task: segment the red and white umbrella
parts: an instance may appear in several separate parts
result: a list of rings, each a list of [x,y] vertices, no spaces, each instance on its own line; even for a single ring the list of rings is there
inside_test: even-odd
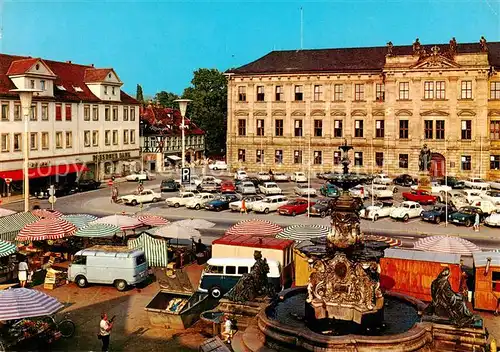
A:
[[[226,231],[225,235],[247,235],[263,237],[274,237],[283,231],[282,227],[276,224],[266,220],[256,219],[248,219],[240,222],[234,225]]]
[[[475,252],[481,252],[481,249],[476,245],[469,241],[459,237],[445,236],[428,236],[430,237],[423,238],[419,240],[414,244],[414,248],[420,250],[424,251],[437,252],[457,254],[470,255]]]
[[[61,212],[53,210],[45,209],[36,209],[32,211],[32,214],[40,218],[58,218],[62,216],[63,215]]]
[[[4,321],[51,315],[63,308],[63,305],[56,299],[52,297],[34,289],[18,288],[12,288],[6,290],[0,291],[0,321]]]
[[[399,239],[394,238],[386,236],[369,235],[365,235],[365,240],[370,241],[372,241],[383,242],[387,244],[391,247],[398,247],[402,245],[402,241]]]
[[[41,219],[35,222],[28,224],[22,228],[16,238],[16,240],[21,242],[51,240],[63,238],[71,236],[77,231],[77,227],[71,223],[65,220],[57,218],[48,218],[44,219]]]
[[[122,231],[131,230],[144,226],[142,222],[136,218],[124,215],[120,215],[114,214],[116,215],[105,216],[107,217],[100,218],[90,223],[91,224],[95,223],[106,224],[114,225],[119,227]]]
[[[143,224],[147,226],[156,227],[167,225],[170,223],[168,220],[160,216],[154,215],[142,215],[137,217],[138,220]]]

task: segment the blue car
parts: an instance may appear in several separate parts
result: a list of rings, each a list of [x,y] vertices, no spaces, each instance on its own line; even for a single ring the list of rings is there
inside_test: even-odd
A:
[[[240,196],[236,194],[225,194],[218,198],[207,203],[205,207],[206,210],[217,211],[226,210],[224,209],[229,209],[229,204],[236,201],[240,200]]]

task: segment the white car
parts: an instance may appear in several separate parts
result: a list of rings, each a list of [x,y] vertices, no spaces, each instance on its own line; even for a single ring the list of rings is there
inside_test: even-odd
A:
[[[222,182],[222,180],[213,176],[202,176],[201,179],[201,183],[205,182],[209,182],[214,183],[218,185],[220,185]]]
[[[141,171],[141,172],[128,175],[125,177],[127,181],[136,181],[134,182],[149,180],[153,180],[157,177],[155,175],[150,173],[146,171]]]
[[[266,197],[264,197],[260,195],[250,195],[252,196],[247,196],[243,198],[245,201],[245,207],[247,208],[247,212],[253,210],[253,204],[256,202],[261,201]],[[229,209],[232,211],[241,211],[242,204],[242,200],[238,200],[240,201],[231,202],[229,205]]]
[[[450,190],[452,191],[444,192],[444,191],[440,193],[439,197],[439,201],[446,204],[447,203],[452,205],[457,209],[461,208],[461,207],[469,205],[469,203],[464,195],[465,194],[458,190]]]
[[[290,180],[298,183],[303,182],[307,182],[308,179],[307,178],[306,174],[303,172],[295,172],[291,175]]]
[[[480,195],[481,198],[491,201],[495,206],[499,206],[500,204],[500,191],[496,190],[489,190],[491,191],[486,191],[485,193]]]
[[[480,208],[481,210],[484,214],[490,214],[497,210],[497,208],[495,204],[488,200],[483,199],[481,200],[477,200],[472,202],[470,205],[476,207]]]
[[[289,176],[282,172],[275,172],[273,175],[273,180],[277,182],[282,182],[287,181],[289,180]]]
[[[252,209],[254,212],[258,212],[268,214],[266,213],[277,211],[278,208],[288,203],[288,201],[287,197],[280,195],[273,195],[275,196],[271,196],[267,197],[261,201],[254,202],[252,205]]]
[[[392,203],[377,202],[365,208],[360,210],[360,217],[363,218],[372,220],[376,222],[379,218],[384,217],[390,216],[391,213],[395,208]]]
[[[192,181],[188,184],[185,184],[181,185],[180,190],[184,192],[195,192],[197,191],[199,186],[197,184],[195,181],[191,180]]]
[[[215,199],[215,195],[210,193],[199,193],[189,199],[186,204],[186,208],[199,210],[200,208],[204,208],[207,203]]]
[[[195,186],[199,186],[202,182],[198,175],[196,175],[192,174],[190,177],[190,183],[193,183],[197,185]],[[181,179],[179,178],[174,181],[180,186],[182,186]]]
[[[374,198],[378,199],[382,199],[393,198],[394,195],[393,188],[390,186],[379,184],[373,184],[373,186],[371,185],[365,187],[365,193],[370,197],[373,195]]]
[[[258,180],[263,181],[270,181],[271,179],[271,175],[269,173],[265,172],[258,172],[256,177],[257,177]]]
[[[178,196],[174,197],[167,198],[166,201],[167,205],[170,206],[177,208],[181,206],[185,206],[191,199],[195,197],[195,194],[192,192],[180,192]]]
[[[213,163],[208,165],[209,169],[212,170],[216,171],[219,170],[227,170],[228,168],[228,167],[225,161],[216,161]]]
[[[349,190],[350,193],[352,197],[362,198],[363,199],[367,197],[366,189],[367,187],[371,187],[371,185],[357,185]]]
[[[385,174],[376,174],[374,180],[373,178],[373,183],[378,184],[384,185],[388,185],[393,183],[393,179],[392,179],[388,176]]]
[[[482,195],[480,191],[476,190],[468,189],[463,189],[465,190],[461,190],[460,192],[469,204],[470,204],[475,201],[478,201],[482,199],[481,196]]]
[[[135,192],[132,194],[120,197],[120,200],[125,204],[129,204],[134,206],[140,203],[158,202],[158,201],[162,200],[161,194],[155,192],[149,189],[145,189],[141,192]]]
[[[250,181],[243,181],[237,185],[236,188],[237,191],[242,194],[255,194],[257,193],[257,189],[256,189],[254,184]]]
[[[263,182],[265,183],[261,184],[258,186],[261,193],[265,195],[275,195],[282,194],[283,192],[281,188],[274,182]]]
[[[390,218],[406,221],[411,218],[421,217],[420,216],[423,210],[422,206],[419,203],[411,201],[404,201],[397,207],[392,210],[390,214]]]
[[[489,226],[496,227],[500,227],[500,209],[497,209],[497,210],[487,217],[485,218],[484,223]]]
[[[308,185],[306,184],[297,184],[293,189],[295,194],[299,196],[316,196],[317,194],[316,190],[314,188],[306,186]]]
[[[472,177],[473,178],[469,178],[464,182],[466,187],[474,189],[475,188],[482,188],[480,189],[490,188],[490,184],[488,183],[484,180],[480,178]]]
[[[500,180],[497,179],[497,180],[490,181],[488,182],[491,188],[493,189],[500,190]]]
[[[247,178],[248,178],[248,174],[243,170],[237,170],[234,175],[234,179],[237,180],[243,180]]]
[[[430,190],[430,194],[438,196],[442,193],[448,191],[448,192],[452,190],[452,187],[445,185],[442,184],[438,182],[431,182],[429,186]],[[420,186],[418,185],[413,185],[410,187],[412,190],[416,190],[419,189]]]

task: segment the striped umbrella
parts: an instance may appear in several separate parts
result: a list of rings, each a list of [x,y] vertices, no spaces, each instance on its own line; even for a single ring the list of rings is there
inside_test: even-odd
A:
[[[10,255],[16,253],[17,249],[16,245],[12,244],[12,243],[0,240],[0,257],[5,257]]]
[[[204,219],[183,219],[185,220],[176,221],[175,224],[184,227],[188,227],[196,229],[207,229],[211,228],[215,226],[215,223],[208,221]]]
[[[54,314],[58,311],[63,308],[63,305],[56,299],[39,291],[33,289],[19,288],[11,288],[11,289],[0,291],[0,321],[4,321],[35,317],[45,316]]]
[[[72,236],[77,230],[76,226],[65,220],[58,218],[47,218],[45,219],[41,219],[33,223],[26,225],[19,233],[15,239],[20,242],[33,241],[52,240]]]
[[[201,238],[201,235],[199,231],[193,228],[189,227],[185,227],[177,225],[177,223],[172,223],[161,227],[158,227],[149,232],[154,236],[166,238],[177,239],[188,239]]]
[[[372,241],[383,242],[387,244],[391,247],[399,247],[402,245],[402,241],[399,239],[394,238],[386,236],[370,235],[365,235],[364,239],[368,241]]]
[[[111,237],[121,231],[120,227],[110,224],[106,224],[92,223],[82,228],[78,229],[74,235],[80,237]]]
[[[226,231],[225,235],[247,235],[263,237],[273,237],[277,235],[283,231],[283,228],[276,224],[266,220],[256,219],[249,219],[240,222],[234,225]]]
[[[96,223],[105,224],[109,224],[114,225],[119,227],[122,231],[131,230],[144,226],[142,222],[135,218],[128,216],[124,215],[120,215],[114,214],[116,215],[105,216],[107,217],[100,218],[90,223],[92,224]]]
[[[68,215],[65,215],[61,216],[61,219],[65,220],[73,224],[74,225],[79,229],[86,226],[91,222],[98,219],[98,217],[92,215],[86,214],[72,214]]]
[[[316,225],[312,224],[310,225],[300,224],[297,225],[291,225],[287,227],[280,233],[275,237],[280,238],[289,239],[297,241],[301,241],[308,240],[312,238],[322,237],[327,235],[331,229],[329,227],[321,225]]]
[[[22,212],[0,218],[0,239],[7,241],[14,241],[20,230],[25,226],[30,223],[36,222],[40,219],[34,215],[30,212]]]
[[[477,246],[469,241],[459,237],[445,236],[428,236],[430,237],[423,238],[419,240],[414,244],[414,248],[419,250],[437,252],[457,254],[470,255],[475,252],[479,252],[482,250]]]
[[[46,209],[36,209],[32,211],[32,214],[38,217],[39,218],[58,218],[62,216],[62,213],[58,211]]]
[[[2,217],[14,214],[17,212],[9,209],[1,208],[0,209],[0,217]]]
[[[142,224],[153,227],[168,225],[170,222],[164,218],[160,216],[154,215],[142,215],[137,217],[137,218]]]

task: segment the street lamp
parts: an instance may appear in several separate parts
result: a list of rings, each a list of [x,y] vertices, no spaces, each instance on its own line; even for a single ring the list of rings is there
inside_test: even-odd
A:
[[[174,101],[179,104],[179,108],[181,115],[182,119],[181,130],[182,146],[181,144],[182,150],[182,168],[186,167],[185,166],[185,127],[184,120],[187,108],[188,103],[192,101],[193,100],[187,99],[178,99]]]
[[[23,149],[23,156],[24,160],[23,167],[23,178],[24,206],[24,210],[25,212],[29,211],[29,154],[29,124],[30,112],[32,101],[33,94],[36,92],[41,92],[41,90],[35,89],[14,89],[9,92],[19,93],[22,111],[22,115],[24,116],[24,126]]]

